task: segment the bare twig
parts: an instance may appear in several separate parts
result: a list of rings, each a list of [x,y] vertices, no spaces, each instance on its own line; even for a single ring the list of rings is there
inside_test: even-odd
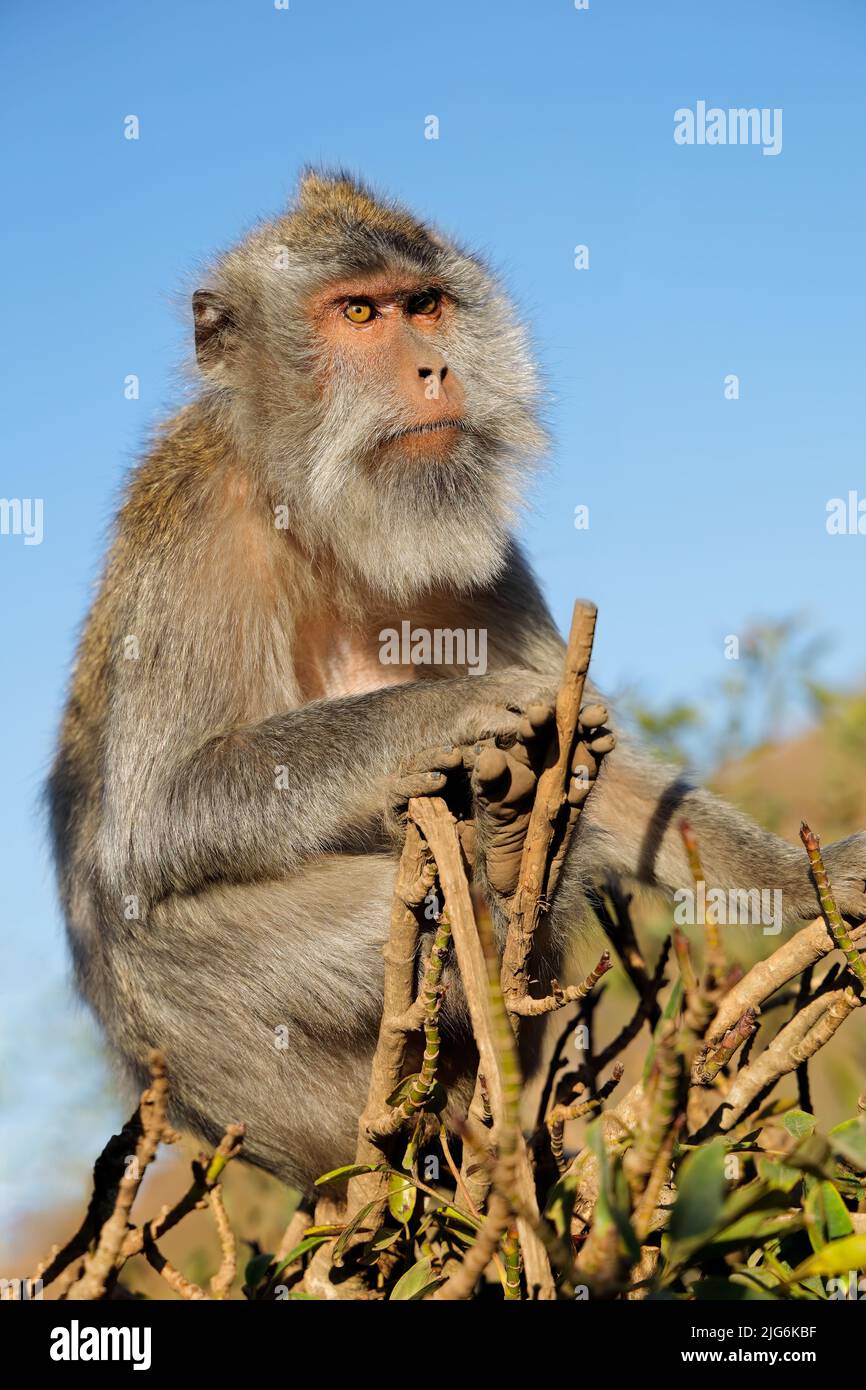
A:
[[[167,1123],[168,1080],[165,1060],[161,1053],[153,1052],[150,1057],[151,1085],[143,1095],[140,1109],[142,1132],[123,1178],[119,1183],[113,1211],[101,1229],[95,1252],[86,1258],[83,1274],[68,1291],[69,1299],[96,1300],[105,1293],[109,1280],[114,1276],[124,1239],[127,1233],[131,1208],[145,1172],[155,1155]]]
[[[435,868],[416,825],[410,816],[396,880],[392,908],[389,939],[385,949],[385,972],[383,1013],[372,1064],[366,1104],[359,1120],[355,1164],[360,1165],[378,1165],[386,1155],[375,1134],[375,1124],[387,1110],[387,1100],[403,1078],[409,1038],[422,1021],[413,1008],[415,1001],[415,969],[419,935],[418,912],[435,880]],[[372,1201],[384,1201],[387,1181],[380,1173],[353,1176],[348,1185],[346,1207],[349,1217]]]
[[[181,1298],[193,1301],[208,1301],[208,1296],[201,1287],[186,1278],[169,1262],[151,1239],[147,1236],[142,1252],[150,1265]]]
[[[572,1002],[580,1001],[586,997],[612,965],[610,954],[605,951],[594,969],[580,984],[563,988],[556,979],[551,981],[552,994],[542,999],[533,999],[527,995],[517,999],[511,1004],[511,1012],[522,1017],[534,1017],[553,1012]]]
[[[220,1242],[221,1254],[221,1263],[218,1271],[210,1280],[211,1295],[215,1298],[224,1298],[230,1289],[237,1271],[237,1250],[236,1243],[225,1208],[222,1187],[214,1186],[209,1195],[209,1204],[213,1214]]]
[[[420,1071],[414,1079],[404,1100],[370,1124],[369,1132],[378,1139],[394,1133],[421,1110],[429,1099],[434,1087],[440,1047],[439,1014],[443,998],[441,982],[445,961],[451,941],[451,929],[445,910],[440,914],[436,934],[427,963],[417,1003],[425,1036],[425,1047]],[[409,1023],[413,1022],[417,1016],[414,1005],[409,1012]]]
[[[244,1124],[234,1123],[229,1125],[209,1162],[202,1155],[193,1165],[193,1180],[187,1191],[173,1207],[164,1207],[158,1216],[141,1228],[132,1228],[125,1237],[119,1255],[120,1264],[142,1252],[147,1240],[155,1241],[177,1225],[191,1212],[206,1205],[207,1196],[219,1180],[227,1163],[241,1152],[245,1130]]]

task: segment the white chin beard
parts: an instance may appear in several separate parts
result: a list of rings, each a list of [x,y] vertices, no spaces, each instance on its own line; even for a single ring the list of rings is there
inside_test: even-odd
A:
[[[353,546],[352,554],[347,559],[353,570],[369,589],[392,599],[411,600],[439,587],[464,592],[486,586],[495,578],[503,565],[507,544],[506,531],[496,529],[488,522],[484,527],[466,528],[456,524],[443,528],[440,521],[434,538],[431,526],[426,534],[418,531],[398,532],[383,526],[383,533],[387,535],[387,548],[383,543],[381,535],[367,536],[360,545]]]
[[[513,461],[479,447],[478,441],[465,437],[439,459],[368,458],[363,461],[335,451],[308,470],[307,503],[303,510],[308,537],[327,544],[346,573],[355,576],[373,593],[404,601],[439,587],[465,592],[488,585],[502,569],[515,507],[513,497],[516,481]]]

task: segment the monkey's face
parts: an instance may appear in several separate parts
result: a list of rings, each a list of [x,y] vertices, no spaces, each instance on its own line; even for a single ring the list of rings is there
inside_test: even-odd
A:
[[[313,331],[320,341],[326,367],[321,379],[323,396],[332,400],[348,378],[377,399],[382,410],[381,425],[362,442],[363,459],[374,469],[389,460],[413,468],[445,466],[460,437],[473,431],[462,383],[448,362],[449,339],[454,335],[456,305],[440,285],[428,283],[416,276],[380,276],[360,276],[332,285],[312,299],[309,310]]]
[[[313,554],[324,550],[370,588],[407,599],[434,586],[473,587],[489,582],[502,563],[527,467],[545,443],[536,419],[537,379],[515,312],[482,265],[410,217],[346,180],[313,177],[302,186],[299,210],[260,230],[221,263],[217,289],[194,295],[197,356],[249,462],[263,470],[271,499],[288,509],[295,537]]]

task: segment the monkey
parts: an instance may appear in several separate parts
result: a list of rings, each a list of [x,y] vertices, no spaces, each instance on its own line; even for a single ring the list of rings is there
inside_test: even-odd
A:
[[[76,982],[125,1070],[141,1082],[150,1048],[164,1051],[172,1078],[175,1121],[213,1143],[232,1119],[247,1122],[246,1157],[299,1189],[352,1156],[382,1009],[383,957],[406,799],[448,791],[476,755],[468,792],[482,815],[486,793],[515,769],[497,750],[517,746],[555,697],[565,646],[514,533],[518,511],[546,445],[539,371],[517,309],[483,260],[347,172],[309,169],[285,213],[258,225],[216,261],[191,303],[198,384],[192,399],[159,429],[128,484],[99,589],[82,634],[47,792],[54,855]],[[669,895],[691,881],[677,826],[687,816],[698,838],[707,885],[780,888],[788,922],[816,914],[805,855],[622,738],[602,762],[567,855],[533,977],[555,974],[601,883],[612,876]],[[413,629],[486,632],[487,671],[453,661],[382,664],[380,635],[409,619]],[[843,912],[866,917],[866,835],[828,846],[826,865]],[[472,1084],[472,1040],[455,1003],[443,1047],[456,1089]],[[506,899],[510,884],[491,874],[490,896]]]

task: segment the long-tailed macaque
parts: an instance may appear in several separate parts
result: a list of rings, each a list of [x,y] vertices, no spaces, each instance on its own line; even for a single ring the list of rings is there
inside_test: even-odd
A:
[[[130,482],[103,580],[82,639],[49,792],[56,858],[78,983],[118,1053],[137,1077],[152,1046],[167,1053],[178,1120],[212,1141],[232,1119],[246,1121],[248,1157],[298,1186],[351,1157],[381,1010],[383,956],[399,842],[395,800],[441,789],[462,770],[462,749],[514,738],[531,704],[550,705],[561,671],[564,646],[510,529],[530,464],[543,448],[535,370],[515,311],[480,261],[349,177],[310,173],[289,213],[259,227],[219,261],[192,303],[201,393],[163,428]],[[584,810],[553,908],[542,980],[585,915],[587,890],[614,874],[670,892],[691,882],[676,823],[686,815],[698,837],[707,882],[720,887],[781,889],[788,920],[815,915],[805,854],[626,745],[609,754]],[[866,917],[866,835],[827,848],[828,869],[843,911]],[[386,663],[382,633],[486,634],[486,671],[451,642],[429,642],[429,659]],[[473,1065],[457,1010],[444,1054]]]

